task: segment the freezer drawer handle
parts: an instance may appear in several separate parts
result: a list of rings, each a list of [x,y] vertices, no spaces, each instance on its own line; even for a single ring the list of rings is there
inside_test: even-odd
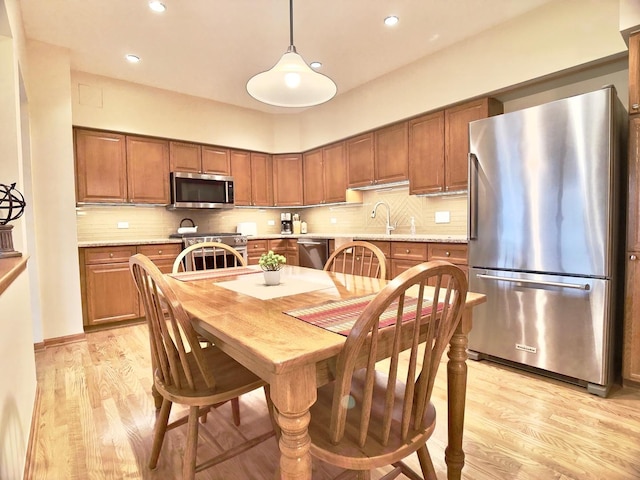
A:
[[[514,283],[521,283],[534,285],[549,286],[554,286],[558,287],[575,289],[584,290],[589,290],[590,288],[589,284],[577,284],[565,283],[542,281],[538,281],[522,279],[510,278],[490,275],[482,274],[477,274],[477,278],[496,280]]]

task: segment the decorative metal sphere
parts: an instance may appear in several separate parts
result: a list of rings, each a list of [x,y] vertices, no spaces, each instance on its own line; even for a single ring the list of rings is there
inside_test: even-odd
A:
[[[16,182],[10,185],[0,184],[0,225],[5,225],[9,222],[18,219],[23,215],[26,204],[23,195],[15,188]]]

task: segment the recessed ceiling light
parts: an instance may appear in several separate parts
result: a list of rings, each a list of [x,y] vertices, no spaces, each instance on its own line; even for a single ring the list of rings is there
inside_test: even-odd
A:
[[[140,61],[140,57],[137,56],[132,54],[128,54],[124,57],[131,63],[139,63]]]
[[[317,61],[315,61],[310,63],[310,66],[315,69],[318,69],[322,67],[322,63]]]
[[[384,21],[385,25],[390,26],[396,25],[399,21],[399,18],[396,16],[389,16],[384,19]]]
[[[162,12],[166,11],[166,6],[161,2],[157,0],[153,0],[149,2],[149,6],[153,11],[158,12]]]

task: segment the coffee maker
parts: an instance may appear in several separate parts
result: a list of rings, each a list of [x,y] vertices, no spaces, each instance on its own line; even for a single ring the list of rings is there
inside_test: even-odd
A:
[[[281,213],[281,234],[292,234],[292,224],[293,226],[292,218],[292,214],[289,212],[284,212],[286,213]]]

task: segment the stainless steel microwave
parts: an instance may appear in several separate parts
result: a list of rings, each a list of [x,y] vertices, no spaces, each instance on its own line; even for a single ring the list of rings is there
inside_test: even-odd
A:
[[[228,176],[178,172],[171,172],[170,179],[171,201],[169,208],[175,209],[180,208],[204,209],[209,208],[232,208],[234,205],[234,184],[233,177]]]

